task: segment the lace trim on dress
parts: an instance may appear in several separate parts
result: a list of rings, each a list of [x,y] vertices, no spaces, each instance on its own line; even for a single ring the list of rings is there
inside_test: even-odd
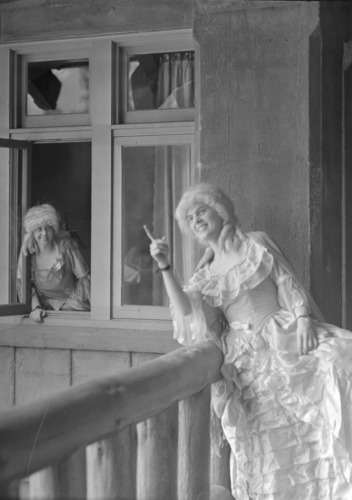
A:
[[[268,252],[266,248],[250,239],[248,245],[245,258],[239,264],[235,264],[232,268],[224,273],[218,274],[212,273],[209,268],[209,264],[197,271],[183,290],[187,291],[197,291],[201,292],[208,304],[216,307],[221,305],[224,300],[234,299],[239,293],[242,290],[254,288],[269,275],[272,269],[274,260],[272,255]]]

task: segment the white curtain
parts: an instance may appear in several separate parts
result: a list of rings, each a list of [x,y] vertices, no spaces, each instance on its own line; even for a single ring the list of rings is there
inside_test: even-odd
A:
[[[194,107],[194,52],[176,52],[174,53],[165,53],[160,56],[158,83],[158,93],[157,100],[159,109],[182,108]]]

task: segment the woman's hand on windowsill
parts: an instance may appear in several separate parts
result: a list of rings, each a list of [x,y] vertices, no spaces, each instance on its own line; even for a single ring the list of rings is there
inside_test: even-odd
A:
[[[40,308],[35,308],[37,309],[32,310],[30,314],[30,317],[34,322],[41,323],[43,322],[43,318],[47,315],[45,311],[44,310]]]

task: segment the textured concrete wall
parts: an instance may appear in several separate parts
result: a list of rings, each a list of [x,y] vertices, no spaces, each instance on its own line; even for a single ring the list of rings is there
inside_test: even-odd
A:
[[[236,8],[236,2],[228,2],[225,12],[209,7],[208,12],[204,1],[198,1],[195,13],[195,37],[199,45],[200,62],[198,144],[201,178],[221,185],[234,198],[240,220],[245,230],[265,230],[274,238],[287,255],[305,282],[309,283],[309,39],[319,23],[319,2],[279,2],[276,7],[273,2],[256,2],[255,6]]]

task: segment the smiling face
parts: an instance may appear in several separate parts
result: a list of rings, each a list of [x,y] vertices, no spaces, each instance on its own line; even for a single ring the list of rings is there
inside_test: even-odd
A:
[[[33,234],[36,241],[40,247],[43,246],[50,245],[53,243],[54,235],[54,230],[52,226],[46,225],[37,228],[33,230]]]
[[[187,220],[192,233],[202,242],[213,241],[217,241],[223,227],[223,220],[215,209],[203,203],[196,203],[187,210]]]

